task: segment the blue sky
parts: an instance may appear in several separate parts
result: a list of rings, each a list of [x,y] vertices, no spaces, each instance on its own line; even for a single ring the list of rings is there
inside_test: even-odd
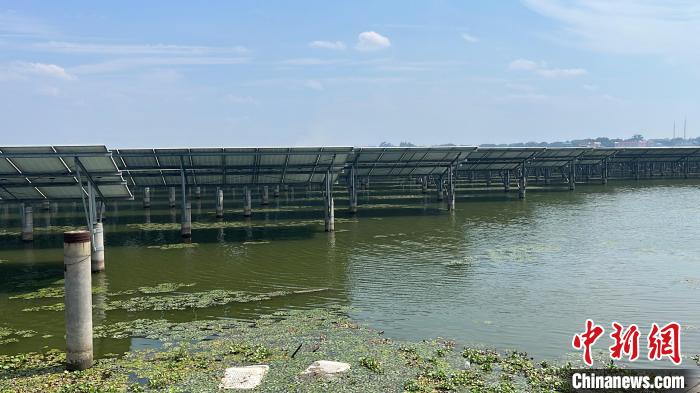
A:
[[[688,116],[688,136],[697,136],[700,123],[698,112],[698,51],[700,44],[700,4],[695,1],[596,1],[525,0],[519,1],[351,1],[224,1],[198,5],[193,2],[62,2],[0,1],[0,117],[2,121],[2,144],[66,144],[99,143],[114,147],[327,145],[373,145],[404,140],[426,145],[446,143],[469,144],[564,140],[596,136],[627,137],[639,132],[648,137],[671,137],[674,119],[681,129],[684,116]]]

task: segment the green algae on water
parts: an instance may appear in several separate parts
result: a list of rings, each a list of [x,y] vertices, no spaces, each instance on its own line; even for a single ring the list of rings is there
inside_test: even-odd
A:
[[[20,330],[15,329],[5,326],[0,326],[0,345],[17,342],[22,338],[27,338],[34,337],[37,333],[36,331],[28,329]]]
[[[159,245],[149,246],[146,248],[165,250],[178,249],[195,248],[199,246],[199,244],[197,243],[175,243],[173,244],[169,244]]]
[[[196,308],[204,308],[232,303],[247,303],[268,300],[278,297],[300,294],[324,291],[328,289],[323,288],[317,289],[290,291],[278,291],[267,293],[255,294],[239,291],[234,291],[219,289],[204,292],[184,293],[167,296],[144,296],[129,298],[131,299],[109,301],[106,306],[106,310],[112,310],[121,309],[129,311],[144,311],[151,310],[155,311],[176,310],[180,310]]]
[[[307,310],[271,314],[250,323],[227,321],[201,321],[174,323],[162,320],[136,320],[128,326],[124,324],[96,328],[97,336],[110,335],[121,331],[127,334],[151,332],[161,340],[168,336],[185,339],[162,348],[131,351],[121,356],[98,359],[92,369],[65,374],[63,353],[55,350],[17,355],[0,355],[0,367],[5,377],[0,379],[0,391],[33,392],[39,385],[44,393],[73,391],[94,392],[136,392],[176,391],[219,392],[218,384],[227,367],[267,363],[271,368],[256,392],[329,392],[349,393],[372,392],[550,392],[567,391],[563,375],[571,366],[536,366],[525,354],[517,352],[502,354],[489,350],[458,349],[453,341],[439,339],[416,342],[397,341],[383,337],[381,333],[350,321],[343,310]],[[351,369],[338,378],[330,380],[299,378],[300,373],[310,364],[323,358],[352,364]]]

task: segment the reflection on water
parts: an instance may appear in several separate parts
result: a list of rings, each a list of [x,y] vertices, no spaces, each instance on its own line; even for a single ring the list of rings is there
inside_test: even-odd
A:
[[[683,326],[683,348],[688,354],[700,352],[700,288],[700,253],[698,207],[700,188],[693,183],[650,182],[581,186],[574,192],[529,192],[526,202],[500,192],[460,193],[456,212],[450,213],[430,195],[404,184],[391,193],[372,188],[361,193],[359,215],[351,216],[344,210],[346,193],[337,192],[336,234],[323,233],[323,211],[318,191],[290,187],[267,207],[255,202],[252,219],[242,218],[243,192],[226,192],[224,222],[237,225],[222,225],[215,217],[214,190],[207,190],[193,205],[193,244],[183,247],[179,234],[180,208],[169,209],[167,191],[153,193],[151,209],[143,209],[139,200],[108,205],[105,221],[106,273],[93,275],[93,288],[103,288],[94,296],[95,324],[146,318],[180,321],[226,317],[248,319],[278,310],[340,304],[353,306],[353,316],[394,337],[414,339],[441,336],[467,343],[524,350],[538,357],[559,357],[570,351],[571,336],[581,330],[586,317],[607,326],[614,320],[624,324],[637,323],[645,333],[652,322],[679,321]],[[46,225],[36,227],[35,242],[27,246],[18,240],[19,216],[16,209],[3,206],[0,216],[0,324],[37,331],[39,335],[0,346],[2,353],[63,346],[63,313],[59,311],[21,311],[25,308],[56,303],[56,299],[8,299],[13,295],[30,292],[62,277],[62,229],[83,224],[82,205],[64,202],[34,216]],[[223,289],[255,293],[323,288],[330,290],[274,298],[254,303],[232,303],[215,307],[177,311],[142,311],[106,310],[109,294],[161,283],[196,283],[177,291],[196,292]],[[130,345],[155,345],[149,340],[100,340],[95,341],[99,354],[128,350]]]

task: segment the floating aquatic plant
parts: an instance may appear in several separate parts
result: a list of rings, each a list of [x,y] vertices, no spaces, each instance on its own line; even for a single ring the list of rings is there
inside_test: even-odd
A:
[[[204,292],[185,293],[167,296],[147,296],[135,297],[123,300],[116,300],[108,302],[106,308],[108,310],[121,309],[129,311],[141,311],[152,310],[156,311],[173,310],[181,310],[193,308],[203,308],[234,303],[246,303],[272,299],[272,298],[299,294],[317,292],[327,290],[325,289],[297,290],[298,291],[280,291],[258,294],[254,294],[245,292],[217,289]]]
[[[42,392],[125,392],[182,391],[215,392],[226,367],[263,363],[270,366],[270,371],[256,391],[265,393],[286,391],[303,392],[433,392],[556,392],[565,389],[564,375],[572,366],[535,365],[525,354],[514,352],[502,355],[483,350],[464,350],[469,359],[493,366],[488,370],[478,367],[463,368],[465,359],[450,341],[430,340],[415,342],[396,341],[385,338],[379,333],[349,320],[343,310],[307,310],[275,313],[249,323],[219,320],[177,323],[161,320],[140,320],[95,328],[97,337],[121,337],[114,334],[121,332],[127,336],[151,331],[160,340],[169,340],[174,344],[155,349],[131,351],[122,355],[98,359],[92,369],[65,374],[63,353],[55,350],[17,355],[0,355],[0,369],[3,373],[0,383],[0,391],[33,392],[40,386]],[[322,381],[297,377],[308,365],[320,359],[341,361],[359,365],[350,369],[340,378]]]
[[[34,337],[37,333],[36,331],[28,329],[20,330],[15,329],[5,326],[0,326],[0,345],[17,342],[22,338]]]
[[[178,249],[195,248],[199,246],[199,244],[197,243],[175,243],[173,244],[169,244],[159,245],[149,246],[146,248],[165,250]]]

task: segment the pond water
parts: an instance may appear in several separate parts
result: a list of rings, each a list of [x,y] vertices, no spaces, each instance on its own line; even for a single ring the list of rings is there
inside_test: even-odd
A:
[[[95,325],[145,318],[179,321],[223,318],[248,319],[281,310],[339,305],[352,306],[352,317],[397,338],[415,339],[449,337],[463,343],[526,351],[537,358],[561,358],[571,354],[571,335],[582,331],[587,317],[609,329],[611,321],[641,326],[643,349],[650,324],[678,321],[682,326],[684,356],[700,353],[700,184],[690,181],[648,181],[579,186],[575,192],[560,190],[531,190],[523,202],[513,193],[459,190],[456,212],[450,212],[432,195],[421,195],[417,187],[375,187],[361,194],[358,216],[349,216],[344,192],[336,191],[336,233],[324,233],[322,203],[318,192],[283,192],[263,209],[254,199],[254,217],[247,222],[241,216],[242,192],[225,193],[226,217],[223,221],[215,219],[214,190],[207,190],[202,199],[193,201],[193,245],[183,246],[179,234],[179,210],[167,208],[167,190],[152,191],[152,209],[142,209],[140,199],[109,204],[105,220],[106,272],[93,275]],[[19,240],[20,217],[16,205],[0,203],[0,327],[37,332],[0,345],[1,353],[14,353],[64,347],[62,310],[22,311],[28,308],[62,303],[62,298],[11,298],[43,288],[62,287],[62,228],[85,223],[81,203],[59,202],[47,212],[35,205],[35,242],[26,245]],[[286,294],[263,300],[181,310],[139,310],[109,306],[110,302],[136,296],[166,296],[219,289],[265,294],[284,290]],[[155,345],[151,339],[95,339],[96,355]],[[116,294],[162,283],[189,284],[167,294]]]

